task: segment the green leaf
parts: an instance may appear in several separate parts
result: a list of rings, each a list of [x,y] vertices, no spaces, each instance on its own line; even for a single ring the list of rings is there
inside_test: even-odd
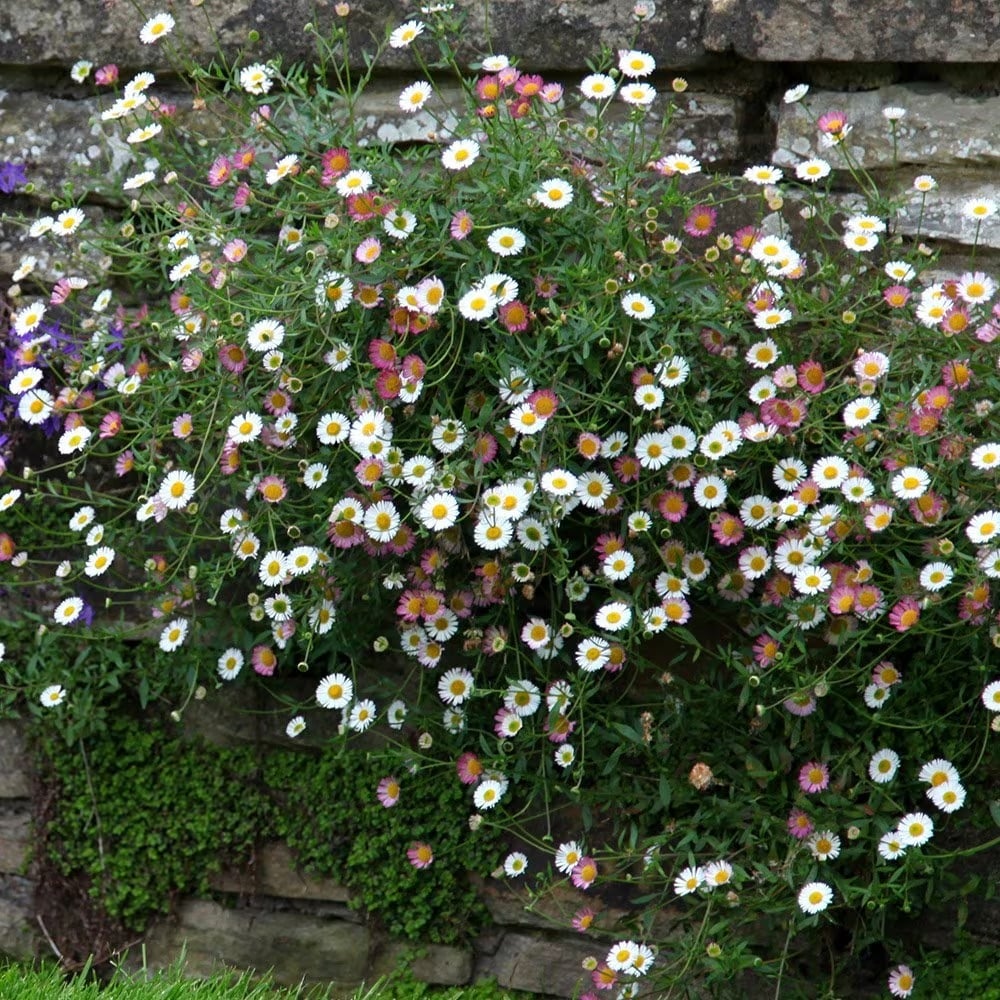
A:
[[[990,801],[989,808],[990,814],[997,826],[1000,826],[1000,799]]]
[[[672,787],[666,774],[661,774],[658,786],[659,801],[664,810],[669,809],[672,795]]]

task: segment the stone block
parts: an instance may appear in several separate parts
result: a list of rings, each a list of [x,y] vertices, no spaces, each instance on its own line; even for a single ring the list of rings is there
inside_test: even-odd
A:
[[[841,62],[996,62],[1000,57],[1000,4],[995,0],[940,0],[936,2],[885,0],[771,0],[710,0],[706,11],[702,42],[708,52],[733,52],[747,59],[774,62],[806,62],[823,60]]]
[[[251,969],[259,973],[270,972],[277,983],[283,985],[320,982],[353,985],[361,983],[367,975],[370,938],[368,930],[357,924],[302,914],[269,912],[255,908],[227,909],[214,902],[193,899],[183,902],[174,918],[157,921],[150,929],[145,944],[146,961],[151,969],[167,968],[184,954],[186,974],[195,977],[206,977],[223,969]]]
[[[470,949],[441,945],[418,946],[398,941],[391,941],[379,949],[372,965],[372,977],[378,977],[388,975],[399,969],[406,969],[420,982],[443,986],[464,985],[470,981],[473,968],[473,955]]]
[[[22,297],[29,302],[39,284],[48,293],[56,279],[70,275],[84,277],[99,289],[103,288],[104,272],[97,254],[84,251],[75,241],[58,239],[50,235],[35,239],[28,235],[28,227],[36,218],[53,213],[38,208],[36,204],[21,200],[24,207],[19,213],[15,208],[6,218],[0,217],[0,275],[11,276],[18,268],[23,258],[29,255],[37,258],[33,273],[22,282]],[[90,225],[98,225],[105,215],[104,209],[87,203],[83,208]],[[23,224],[12,219],[15,212],[26,219]],[[13,603],[17,598],[13,596],[4,600]]]
[[[177,23],[172,33],[149,46],[141,43],[138,36],[143,21],[130,3],[65,0],[59,4],[7,3],[0,5],[0,64],[19,66],[42,63],[68,66],[80,59],[92,60],[97,66],[110,61],[138,69],[163,70],[178,51],[204,62],[222,53],[242,66],[281,54],[285,63],[314,58],[313,36],[303,28],[311,22],[325,35],[333,24],[346,24],[358,66],[362,49],[373,51],[374,41],[384,39],[388,29],[408,19],[410,8],[392,0],[367,0],[353,3],[350,15],[341,20],[331,3],[316,4],[311,0],[209,0],[197,5],[161,6],[172,10]],[[562,0],[549,4],[530,3],[525,0],[478,0],[460,5],[469,15],[458,48],[465,63],[493,51],[518,56],[523,67],[553,70],[584,70],[587,60],[599,57],[603,45],[613,50],[625,46],[635,31],[635,46],[652,53],[660,65],[681,68],[706,63],[706,53],[701,41],[701,23],[707,0],[657,0],[655,16],[638,26],[632,21],[633,0]],[[379,67],[413,70],[416,64],[410,51],[386,49]],[[418,43],[431,60],[436,58],[436,45],[428,32]],[[253,42],[250,32],[258,32],[261,40]]]
[[[969,199],[988,198],[1000,205],[1000,181],[995,170],[982,172],[934,171],[939,187],[928,193],[922,207],[920,196],[911,195],[896,220],[895,229],[897,233],[927,241],[941,241],[968,246],[975,242],[979,247],[994,250],[1000,249],[1000,214],[996,214],[981,223],[977,236],[976,223],[962,215],[962,207]],[[905,188],[913,172],[911,171],[900,180]],[[963,270],[969,268],[966,260]]]
[[[249,872],[227,869],[209,876],[209,885],[214,890],[252,896],[260,895],[296,899],[341,902],[347,902],[352,895],[348,889],[332,879],[302,873],[295,868],[293,854],[287,846],[281,843],[266,844],[257,851],[253,871]],[[0,838],[3,829],[0,823]]]
[[[478,891],[487,908],[494,923],[504,926],[529,927],[552,931],[569,929],[574,913],[586,905],[599,914],[599,924],[603,930],[609,930],[629,917],[629,910],[608,905],[598,897],[589,897],[579,890],[567,885],[555,885],[535,899],[526,888],[501,881],[492,880],[480,884]]]
[[[807,96],[808,112],[802,104],[780,105],[773,162],[785,168],[819,155],[838,168],[844,163],[839,149],[822,149],[814,118],[831,109],[845,112],[852,127],[844,147],[857,164],[867,170],[887,170],[895,166],[919,168],[915,172],[932,172],[951,167],[995,167],[1000,161],[1000,138],[994,125],[1000,116],[1000,97],[977,97],[964,95],[948,87],[931,84],[892,85],[863,93],[816,91]],[[906,115],[897,123],[895,157],[890,129],[881,112],[886,106],[906,109]]]
[[[0,879],[0,954],[16,961],[30,961],[41,953],[41,936],[33,917],[33,905],[34,883],[27,879],[16,875],[2,875]]]
[[[13,720],[1,720],[0,725],[0,798],[22,798],[30,796],[32,792],[32,781],[31,758],[26,744],[24,724]]]
[[[589,977],[582,967],[583,961],[589,957],[604,958],[605,948],[600,943],[573,938],[541,938],[537,935],[507,932],[495,954],[481,960],[476,967],[476,977],[494,977],[501,987],[574,998],[589,984]]]
[[[22,874],[30,861],[32,844],[31,803],[27,799],[20,802],[8,802],[0,806],[0,873]]]
[[[464,94],[456,84],[439,87],[425,109],[415,114],[402,113],[398,107],[399,85],[378,80],[365,90],[357,104],[356,119],[362,140],[393,143],[443,141],[451,138],[465,106]],[[678,108],[664,142],[665,150],[694,154],[708,164],[733,161],[739,154],[740,128],[744,107],[744,100],[732,95],[688,91],[678,95],[669,95]],[[591,155],[602,154],[610,143],[623,141],[629,129],[629,107],[621,102],[612,102],[601,117],[604,130],[602,149],[585,151]],[[594,112],[589,104],[583,105],[581,95],[569,84],[563,106],[552,114],[581,126]],[[660,131],[667,94],[662,92],[644,117],[644,131],[651,136]]]
[[[101,105],[97,99],[69,100],[34,92],[1,91],[0,97],[0,154],[5,159],[25,164],[29,182],[35,186],[34,196],[44,201],[61,196],[66,181],[73,179],[75,190],[90,190],[105,193],[120,192],[121,183],[128,174],[140,168],[134,166],[139,154],[124,141],[124,132],[118,122],[101,122],[100,117]]]

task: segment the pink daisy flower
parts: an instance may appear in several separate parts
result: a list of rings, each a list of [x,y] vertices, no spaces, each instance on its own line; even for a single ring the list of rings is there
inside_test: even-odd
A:
[[[380,241],[375,237],[367,237],[358,246],[355,250],[354,255],[356,260],[362,263],[372,263],[377,260],[381,253],[382,249]]]
[[[904,598],[896,603],[891,610],[889,616],[889,622],[898,632],[904,632],[914,627],[920,619],[920,603],[913,598]]]
[[[252,196],[252,190],[247,183],[242,183],[237,187],[232,200],[232,206],[237,209],[245,207],[249,202]]]
[[[101,422],[99,430],[99,438],[104,439],[116,436],[122,429],[122,421],[120,413],[114,411],[105,415]]]
[[[532,316],[527,306],[520,299],[516,299],[502,306],[498,312],[498,318],[508,331],[513,333],[522,332],[527,329],[530,323]]]
[[[800,364],[797,370],[797,381],[800,388],[811,394],[822,392],[826,385],[825,380],[825,373],[821,364],[811,359]]]
[[[540,298],[547,299],[553,298],[557,294],[559,286],[550,278],[545,276],[536,276],[534,282],[536,295]]]
[[[831,110],[821,115],[817,122],[817,127],[820,132],[832,135],[837,135],[843,132],[847,126],[847,116],[846,112],[839,110]]]
[[[723,546],[731,546],[739,544],[745,534],[742,522],[737,516],[729,513],[723,513],[712,520],[711,531],[716,542]]]
[[[827,764],[813,761],[803,765],[799,772],[798,781],[800,789],[808,794],[814,794],[825,790],[829,784],[829,772]]]
[[[946,387],[952,390],[959,390],[968,388],[972,384],[973,378],[969,358],[953,360],[945,363],[942,367],[942,380]]]
[[[682,494],[677,491],[666,491],[659,496],[657,503],[658,512],[668,521],[676,523],[682,520],[687,513],[688,505]]]
[[[214,188],[222,186],[232,175],[232,169],[228,157],[219,155],[208,170],[208,181],[210,186]]]
[[[182,439],[189,437],[194,431],[193,416],[189,413],[182,413],[175,418],[172,424],[172,432],[175,437]]]
[[[470,752],[466,752],[459,757],[456,763],[456,768],[460,781],[464,784],[469,785],[477,783],[484,773],[484,768],[478,757],[474,754]]]
[[[103,86],[109,86],[115,83],[119,78],[119,70],[117,64],[108,64],[95,71],[95,84]]]
[[[883,298],[890,308],[896,309],[905,306],[911,295],[910,289],[903,285],[893,285],[886,288],[883,292]]]
[[[601,440],[599,436],[590,432],[582,432],[577,439],[577,451],[585,459],[592,460],[600,456]]]
[[[780,651],[780,643],[773,637],[766,633],[758,637],[755,642],[753,648],[754,659],[759,666],[764,667],[768,667],[774,663]]]
[[[592,984],[599,990],[611,990],[618,983],[618,979],[617,975],[605,962],[601,962],[591,973]]]
[[[406,853],[409,861],[412,866],[418,869],[424,869],[430,866],[434,860],[434,855],[431,846],[424,842],[420,842],[414,841]]]
[[[398,780],[393,776],[386,776],[381,779],[377,787],[377,798],[384,808],[391,808],[398,803],[400,795],[400,786]]]
[[[254,671],[261,676],[272,676],[275,670],[277,663],[277,658],[275,653],[270,647],[262,645],[254,646],[251,656],[251,661]]]
[[[287,485],[282,477],[273,475],[263,477],[256,488],[258,492],[267,503],[278,503],[287,496]]]
[[[484,433],[477,438],[473,445],[472,450],[473,457],[481,463],[486,464],[494,460],[498,452],[498,443],[496,439],[492,434]]]
[[[228,371],[234,374],[239,374],[246,368],[248,361],[247,355],[243,348],[236,344],[227,343],[222,345],[219,349],[219,360],[223,367]]]
[[[595,911],[588,907],[584,907],[577,911],[572,918],[572,925],[575,930],[582,933],[586,932],[592,925],[595,919],[596,915]]]
[[[597,863],[591,856],[583,856],[573,869],[571,876],[572,883],[575,887],[586,890],[593,884],[597,877],[599,872]]]
[[[223,249],[223,255],[228,262],[233,263],[237,263],[243,260],[246,256],[248,249],[247,243],[244,240],[236,238],[228,242]]]
[[[450,234],[456,241],[463,240],[473,232],[474,224],[471,214],[464,210],[460,210],[453,215],[449,228]]]
[[[694,237],[704,237],[710,235],[714,230],[717,220],[717,211],[709,205],[696,205],[689,213],[684,223],[684,231]]]
[[[346,148],[339,147],[325,152],[321,156],[322,172],[321,183],[325,186],[331,186],[333,182],[345,173],[350,167],[350,154]]]
[[[888,987],[891,994],[896,997],[905,998],[911,996],[915,983],[915,977],[911,968],[905,965],[901,964],[891,971],[888,981]]]
[[[902,681],[903,678],[901,673],[891,661],[882,661],[874,668],[872,676],[872,682],[878,686],[887,688]]]
[[[797,695],[787,699],[783,703],[783,708],[791,714],[800,717],[805,717],[811,715],[816,710],[817,704],[815,698],[811,693]]]
[[[809,837],[814,830],[814,825],[808,815],[801,809],[795,808],[790,811],[787,821],[787,830],[796,839],[803,840]]]

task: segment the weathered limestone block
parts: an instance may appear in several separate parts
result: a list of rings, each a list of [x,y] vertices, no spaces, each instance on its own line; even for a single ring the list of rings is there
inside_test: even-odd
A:
[[[184,948],[186,975],[203,978],[224,968],[253,969],[261,973],[270,971],[278,984],[289,985],[301,982],[326,982],[349,985],[361,983],[367,975],[370,936],[367,929],[357,924],[294,913],[274,913],[252,908],[231,910],[209,901],[189,900],[181,905],[175,918],[158,921],[147,935],[145,951],[149,968],[165,968],[177,960]]]
[[[282,53],[286,62],[312,57],[314,39],[303,27],[313,21],[324,34],[331,24],[340,20],[332,3],[314,4],[313,0],[206,0],[202,5],[150,6],[148,10],[171,9],[177,22],[173,33],[148,46],[138,40],[142,22],[131,4],[68,0],[59,4],[7,3],[0,5],[0,64],[21,65],[48,63],[68,65],[80,59],[154,70],[167,67],[172,47],[200,61],[215,57],[219,51],[245,65]],[[461,40],[461,55],[467,62],[492,50],[520,57],[521,66],[552,70],[581,69],[606,46],[616,49],[625,45],[635,27],[631,15],[635,0],[569,0],[543,5],[517,0],[474,0],[460,5],[469,15]],[[661,65],[680,68],[704,63],[706,54],[699,38],[705,0],[657,0],[655,16],[639,28],[636,46],[652,53]],[[386,37],[386,29],[400,24],[414,9],[392,0],[369,0],[354,4],[346,21],[355,57]],[[389,49],[379,64],[388,67],[414,67],[411,52]],[[435,58],[436,46],[429,38],[420,44]],[[260,42],[250,41],[250,31],[259,32]]]
[[[100,122],[100,107],[97,99],[67,100],[33,92],[2,91],[0,95],[0,157],[25,164],[29,180],[35,187],[35,197],[43,200],[62,195],[64,184],[72,175],[75,179],[74,190],[120,191],[121,182],[134,167],[137,157],[136,151],[125,142],[118,122]]]
[[[23,258],[30,255],[36,258],[35,268],[31,275],[22,282],[25,297],[34,296],[33,288],[40,283],[48,292],[56,279],[68,275],[81,276],[94,283],[102,282],[104,273],[97,254],[83,251],[74,240],[59,239],[51,235],[35,238],[29,237],[28,228],[35,218],[53,213],[30,208],[24,212],[24,223],[0,217],[0,276],[10,276],[17,270]],[[105,214],[104,209],[87,203],[83,209],[88,219],[88,224],[98,224]],[[13,607],[16,597],[8,597],[4,599]]]
[[[710,0],[706,13],[703,43],[709,52],[734,52],[751,60],[804,62],[818,60],[870,62],[994,62],[1000,59],[1000,4],[995,0],[937,0],[931,3],[920,0],[868,0],[864,3],[849,0]]]
[[[468,6],[474,13],[473,25],[485,37],[492,33],[493,50],[519,55],[524,63],[534,67],[557,70],[584,68],[587,59],[597,57],[603,44],[614,50],[625,47],[635,25],[632,19],[634,0],[569,0],[548,4],[531,3],[524,0],[474,0]],[[659,66],[679,68],[704,64],[706,55],[700,36],[706,0],[656,0],[654,17],[642,23],[634,46],[653,55]]]
[[[740,156],[741,126],[744,104],[741,99],[727,95],[691,92],[670,96],[678,109],[663,140],[663,153],[679,152],[696,157],[706,168],[734,162]],[[627,106],[619,103],[611,106],[604,120],[612,122],[619,135],[623,135],[628,116]],[[647,133],[654,134],[660,130],[661,115],[658,109],[666,99],[666,94],[660,94],[647,114]]]
[[[507,932],[495,954],[481,960],[476,967],[476,978],[494,976],[500,986],[532,992],[552,994],[564,997],[577,996],[589,983],[589,976],[581,965],[587,957],[603,958],[607,950],[602,943],[574,938],[541,938],[536,935]]]
[[[948,171],[935,171],[934,175],[940,187],[928,193],[921,208],[921,197],[915,194],[910,195],[902,212],[896,218],[895,231],[905,236],[918,237],[923,241],[940,241],[970,246],[975,242],[980,248],[1000,249],[1000,214],[995,215],[981,223],[977,234],[975,222],[962,216],[962,206],[971,199],[989,198],[1000,205],[1000,182],[995,171],[974,172]],[[907,188],[913,176],[912,170],[901,178],[902,187]]]
[[[65,182],[72,180],[75,190],[90,192],[123,203],[132,195],[122,190],[122,181],[141,170],[158,168],[150,146],[126,144],[124,137],[132,129],[150,118],[141,110],[124,122],[101,121],[100,113],[110,102],[92,98],[77,100],[52,98],[39,93],[0,92],[0,156],[24,164],[34,188],[33,197],[44,203],[62,194]],[[411,115],[398,108],[399,84],[376,80],[364,91],[356,107],[356,122],[361,142],[443,142],[451,138],[464,107],[463,91],[457,84],[442,84],[424,110]],[[742,102],[731,96],[689,92],[674,98],[680,107],[668,139],[670,149],[697,155],[707,164],[733,160],[738,152]],[[191,111],[191,97],[154,86],[152,94],[177,105],[179,128],[202,139],[216,135],[220,126],[210,107],[204,112]],[[611,129],[605,133],[605,144],[624,136],[628,127],[628,106],[616,101],[603,117]],[[648,132],[659,131],[666,94],[660,96],[643,121]],[[589,116],[576,93],[569,95],[565,117],[579,124]],[[162,165],[163,170],[184,167],[179,158]]]
[[[32,843],[31,814],[31,800],[5,801],[0,807],[0,873],[23,874],[30,859]]]
[[[473,965],[473,955],[470,949],[441,945],[416,946],[402,942],[389,942],[377,952],[371,971],[372,977],[387,975],[402,967],[407,968],[418,981],[438,985],[463,985],[471,980]]]
[[[234,747],[250,745],[276,745],[285,750],[290,749],[285,727],[293,713],[280,705],[274,698],[252,685],[235,684],[210,693],[202,700],[191,700],[182,716],[182,731],[185,738],[200,740],[222,747]],[[317,752],[337,737],[342,723],[342,713],[338,711],[310,714],[306,731],[295,740],[294,748],[303,752]],[[303,704],[314,702],[317,681],[295,676],[281,678],[278,687],[285,698]],[[383,746],[389,737],[376,726],[353,745],[363,749],[375,749]],[[393,672],[394,666],[391,657],[383,657],[371,679],[375,681]],[[336,664],[327,664],[329,670],[339,669]]]
[[[216,891],[239,893],[252,896],[261,895],[295,899],[346,902],[351,898],[351,893],[346,887],[331,879],[314,875],[307,875],[295,869],[293,852],[283,843],[266,844],[257,851],[253,873],[227,869],[209,876],[209,885]],[[0,839],[3,828],[0,823]]]
[[[533,927],[548,930],[563,930],[568,929],[575,911],[586,905],[599,914],[600,926],[608,930],[629,917],[629,910],[607,905],[598,897],[589,898],[580,891],[569,886],[554,886],[539,898],[533,899],[527,889],[501,880],[489,880],[478,886],[479,896],[486,904],[493,923],[506,926]]]
[[[786,167],[818,155],[828,160],[835,168],[844,164],[840,150],[822,148],[814,119],[828,110],[844,111],[852,127],[844,147],[854,161],[868,171],[893,167],[893,145],[889,124],[881,115],[885,107],[902,107],[907,113],[896,125],[896,163],[924,167],[930,173],[949,166],[983,167],[1000,164],[1000,136],[995,125],[1000,118],[1000,97],[974,97],[961,94],[952,89],[934,84],[894,85],[863,93],[816,91],[807,95],[808,113],[802,104],[780,105],[773,163]]]
[[[15,875],[1,875],[0,880],[0,954],[19,961],[30,961],[41,952],[41,937],[33,917],[33,902],[34,884],[26,878]]]
[[[413,114],[402,113],[398,107],[399,85],[376,82],[364,92],[358,103],[357,112],[362,140],[395,143],[405,142],[444,141],[450,139],[464,105],[462,91],[457,85],[441,86],[423,111]],[[740,125],[744,101],[731,95],[687,92],[680,95],[668,95],[679,106],[664,144],[668,150],[697,156],[707,166],[736,160],[740,146]],[[602,150],[580,150],[590,155],[601,154],[607,146],[624,141],[629,129],[629,107],[621,102],[613,102],[603,115],[604,131]],[[582,106],[573,85],[568,84],[565,104],[556,115],[576,125],[584,125],[592,113],[589,105]],[[662,92],[644,117],[644,131],[652,136],[659,132],[667,94]]]
[[[937,904],[932,911],[921,914],[920,918],[899,921],[898,928],[901,934],[917,936],[925,945],[946,950],[954,948],[956,929],[960,928],[962,933],[985,945],[1000,946],[1000,899],[997,895],[997,889],[1000,885],[1000,847],[994,846],[990,849],[963,858],[959,870],[962,880],[976,880],[974,889],[960,901],[952,900]],[[980,844],[990,839],[990,831],[967,828],[948,832],[942,847],[946,850],[977,850]]]
[[[31,763],[26,744],[24,723],[11,720],[2,720],[0,724],[0,798],[23,798],[32,794]]]

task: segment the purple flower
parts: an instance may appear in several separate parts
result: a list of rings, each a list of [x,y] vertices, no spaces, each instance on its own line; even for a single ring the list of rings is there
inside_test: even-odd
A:
[[[802,810],[797,808],[793,808],[790,813],[787,822],[787,828],[789,833],[796,839],[805,839],[813,832],[814,826],[809,816]]]
[[[829,783],[829,771],[827,765],[821,762],[809,762],[800,768],[798,780],[799,787],[808,794],[812,794],[825,790]]]
[[[24,164],[5,161],[0,162],[0,192],[7,194],[12,194],[17,186],[27,183],[27,176]]]

